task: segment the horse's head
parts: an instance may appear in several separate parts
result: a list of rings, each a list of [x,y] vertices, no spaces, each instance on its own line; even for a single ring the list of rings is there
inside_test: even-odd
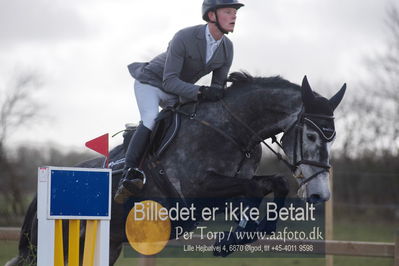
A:
[[[284,150],[292,164],[296,167],[294,174],[299,183],[298,196],[311,203],[317,203],[327,201],[330,197],[330,188],[329,184],[330,166],[329,162],[330,156],[330,149],[335,137],[335,129],[333,112],[343,98],[346,88],[345,84],[331,99],[327,99],[313,92],[305,76],[302,83],[302,94],[303,108],[299,115],[297,120],[285,133],[282,139],[282,145]]]

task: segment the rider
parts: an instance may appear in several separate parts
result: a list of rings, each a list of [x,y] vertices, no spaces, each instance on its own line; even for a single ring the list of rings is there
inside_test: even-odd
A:
[[[141,119],[140,123],[129,144],[126,154],[126,161],[124,173],[115,196],[115,201],[122,204],[129,197],[141,190],[145,182],[145,175],[139,168],[142,157],[148,143],[150,135],[155,123],[154,121],[158,114],[158,105],[163,108],[174,105],[179,102],[196,101],[217,101],[224,96],[223,85],[232,63],[233,57],[233,44],[225,35],[234,30],[236,19],[237,10],[244,5],[236,0],[204,0],[202,6],[202,18],[208,23],[201,25],[185,28],[177,32],[169,44],[167,51],[157,56],[149,62],[141,63],[133,63],[128,66],[129,72],[135,80],[134,88]],[[212,71],[212,81],[210,86],[201,86],[193,84]]]

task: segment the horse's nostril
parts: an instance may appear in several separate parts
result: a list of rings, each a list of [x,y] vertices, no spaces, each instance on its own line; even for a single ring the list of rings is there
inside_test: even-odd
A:
[[[309,197],[308,202],[311,203],[316,204],[320,202],[321,202],[321,196],[318,194],[313,194]]]

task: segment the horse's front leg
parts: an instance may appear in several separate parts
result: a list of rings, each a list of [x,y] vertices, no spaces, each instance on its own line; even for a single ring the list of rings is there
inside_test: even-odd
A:
[[[201,191],[200,195],[209,198],[221,198],[225,200],[236,199],[238,200],[238,204],[241,204],[244,209],[258,208],[262,199],[264,196],[263,192],[257,181],[251,179],[235,178],[224,176],[214,173],[208,173],[208,176],[200,183]],[[233,245],[241,245],[253,242],[257,240],[256,234],[258,226],[258,221],[249,219],[242,219],[232,234],[228,232],[224,232],[224,238],[215,243],[215,246],[220,246],[220,252],[215,251],[214,255],[224,257],[232,253],[231,249],[229,247]]]
[[[284,206],[286,198],[289,192],[289,185],[287,180],[284,176],[280,175],[267,175],[263,176],[255,176],[252,178],[258,185],[261,189],[264,195],[266,195],[272,192],[274,195],[273,202],[276,206],[276,211],[280,210]],[[263,232],[270,234],[276,231],[277,221],[268,221],[266,215],[260,222],[258,227],[258,231]]]
[[[286,177],[285,177],[281,175],[275,174],[273,175],[272,175],[253,176],[252,180],[256,182],[258,187],[262,190],[263,195],[265,196],[272,192],[274,193],[274,197],[277,198],[284,198],[288,195],[289,191],[289,184]]]
[[[112,209],[110,225],[110,236],[109,265],[111,266],[115,264],[122,250],[123,244],[126,240],[125,228],[127,215],[124,205],[118,204],[113,200],[111,207]],[[114,197],[115,193],[118,188],[119,181],[122,175],[113,175],[112,200]]]

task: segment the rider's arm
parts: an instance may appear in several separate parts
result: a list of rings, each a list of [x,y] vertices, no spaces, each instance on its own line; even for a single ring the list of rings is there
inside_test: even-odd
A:
[[[163,87],[165,91],[193,100],[197,100],[197,97],[200,86],[185,82],[180,79],[180,75],[183,67],[185,55],[186,51],[184,41],[179,31],[168,45],[166,60],[165,64],[163,78]]]

